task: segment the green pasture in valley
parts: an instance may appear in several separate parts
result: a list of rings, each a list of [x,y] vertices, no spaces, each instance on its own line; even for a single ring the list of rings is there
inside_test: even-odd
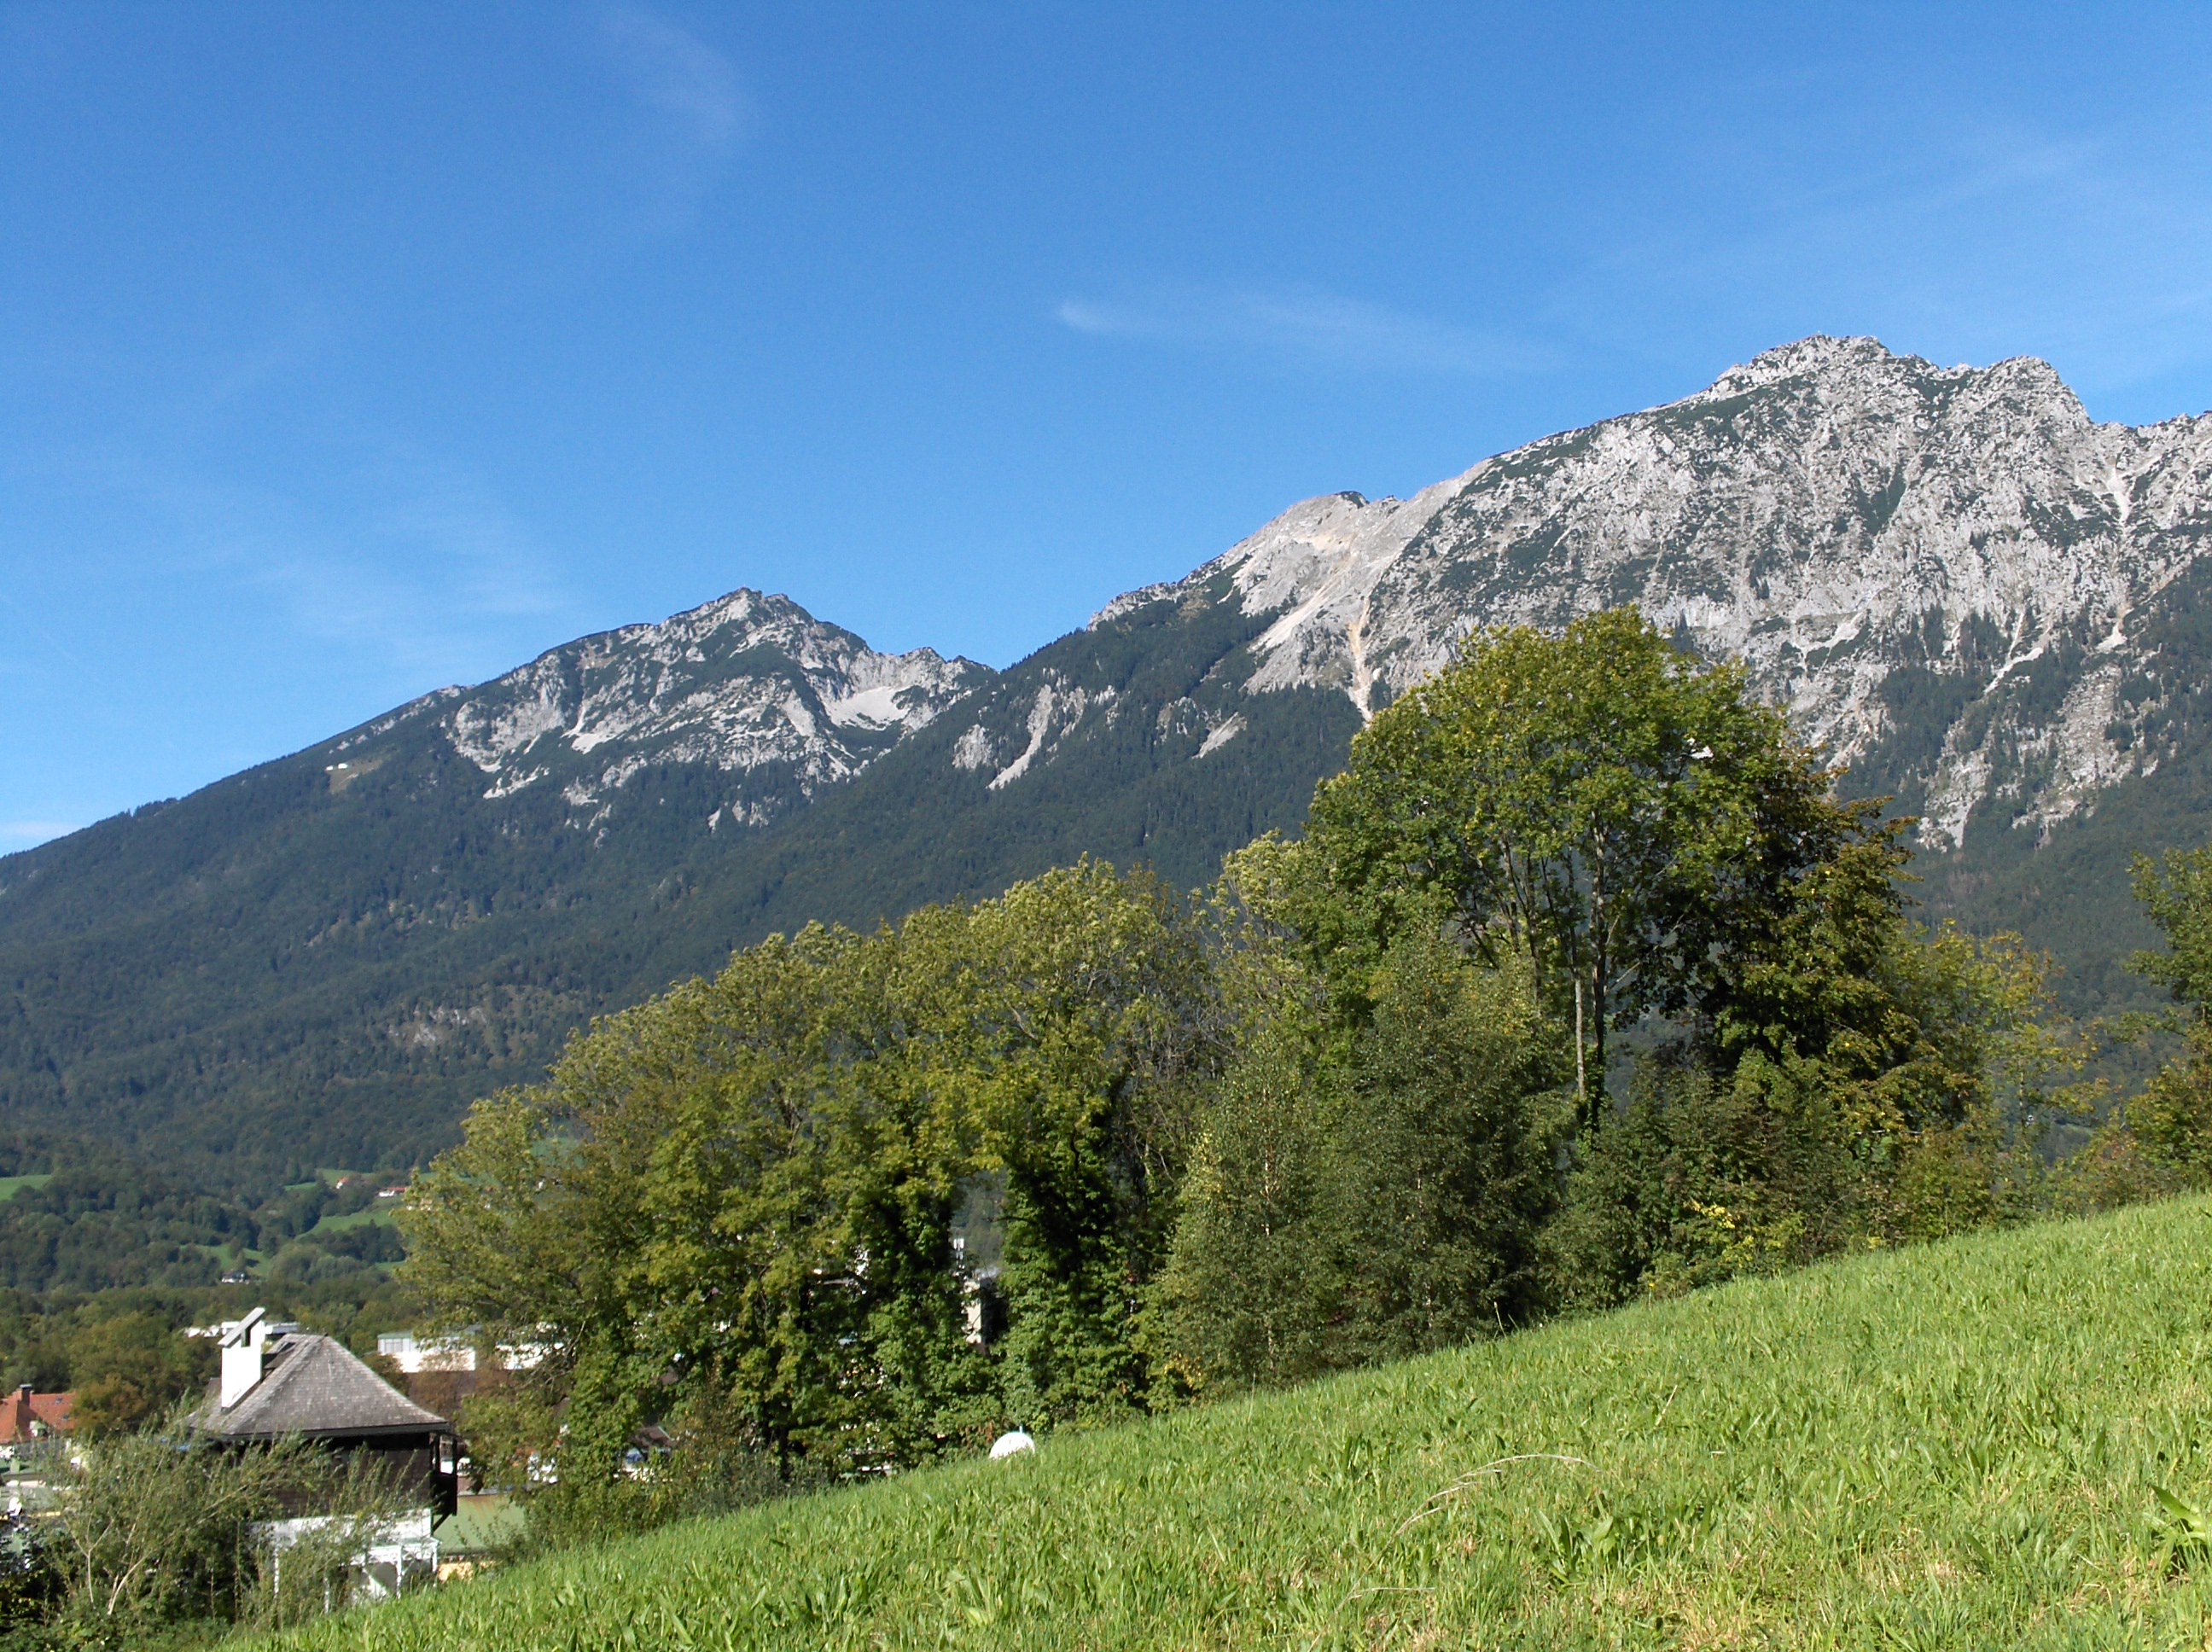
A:
[[[554,1558],[324,1623],[283,1645],[427,1652],[615,1648],[2081,1647],[2203,1646],[2212,1592],[2212,1208],[2195,1199],[1848,1260],[1537,1330],[1438,1356],[1091,1434],[1054,1435],[1029,1459],[963,1463]]]
[[[322,1217],[305,1236],[313,1237],[346,1231],[366,1225],[379,1224],[397,1228],[395,1201],[388,1201],[380,1206],[369,1207],[345,1214]]]

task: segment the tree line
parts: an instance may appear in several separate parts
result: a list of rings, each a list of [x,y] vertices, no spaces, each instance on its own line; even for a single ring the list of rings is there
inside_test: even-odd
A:
[[[1474,638],[1458,661],[1377,716],[1315,798],[1303,836],[1254,842],[1194,896],[1090,859],[973,904],[928,907],[871,934],[816,926],[739,952],[722,973],[593,1025],[540,1084],[488,1098],[409,1198],[405,1278],[440,1322],[546,1354],[467,1418],[480,1466],[517,1484],[547,1482],[546,1521],[670,1511],[712,1470],[754,1486],[879,1473],[973,1448],[1005,1427],[1082,1426],[1498,1333],[1547,1316],[2057,1211],[2109,1204],[2212,1181],[2212,1038],[2192,1019],[2186,1056],[2121,1109],[2078,1078],[2090,1043],[2051,1014],[2039,962],[2015,942],[1923,930],[1910,919],[1908,823],[1853,800],[1732,665],[1700,662],[1628,610],[1588,616],[1556,638],[1519,629]],[[2138,866],[2140,893],[2174,946],[2153,967],[2189,1006],[2212,1001],[2212,857]],[[625,1475],[642,1442],[673,1439],[684,1471]],[[2102,1116],[2086,1151],[2057,1162],[2049,1131]]]

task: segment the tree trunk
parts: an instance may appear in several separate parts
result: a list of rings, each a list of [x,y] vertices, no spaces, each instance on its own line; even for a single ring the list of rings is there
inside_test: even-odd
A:
[[[1600,1126],[1605,1108],[1607,1066],[1606,1037],[1607,1024],[1606,1001],[1608,981],[1602,949],[1594,947],[1592,966],[1592,1064],[1596,1071],[1594,1090],[1585,1094],[1586,1124],[1594,1130]]]
[[[1589,1113],[1584,1017],[1584,987],[1578,969],[1574,980],[1574,1031],[1576,1054],[1577,1108],[1586,1121]]]
[[[1595,1101],[1586,1090],[1584,1097],[1585,1127],[1595,1132],[1601,1121],[1607,1076],[1606,1039],[1609,980],[1607,900],[1603,849],[1600,845],[1592,853],[1593,874],[1589,926],[1589,964],[1591,981],[1592,1055],[1596,1078]]]

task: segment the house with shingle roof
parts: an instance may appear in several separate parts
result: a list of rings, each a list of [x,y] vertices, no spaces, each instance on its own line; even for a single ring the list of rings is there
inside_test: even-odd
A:
[[[409,1400],[336,1339],[289,1324],[270,1324],[258,1307],[243,1320],[224,1327],[220,1374],[191,1424],[195,1435],[216,1444],[243,1448],[295,1437],[383,1467],[399,1485],[420,1490],[425,1508],[436,1518],[454,1512],[459,1445],[451,1422]]]

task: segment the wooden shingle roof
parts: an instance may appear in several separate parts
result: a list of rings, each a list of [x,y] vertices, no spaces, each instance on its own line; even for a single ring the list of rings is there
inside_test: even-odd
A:
[[[310,1438],[444,1432],[451,1428],[447,1420],[411,1401],[337,1342],[323,1335],[290,1331],[268,1343],[261,1379],[226,1410],[214,1392],[193,1418],[194,1430],[208,1436],[234,1441],[263,1441],[291,1435]]]

